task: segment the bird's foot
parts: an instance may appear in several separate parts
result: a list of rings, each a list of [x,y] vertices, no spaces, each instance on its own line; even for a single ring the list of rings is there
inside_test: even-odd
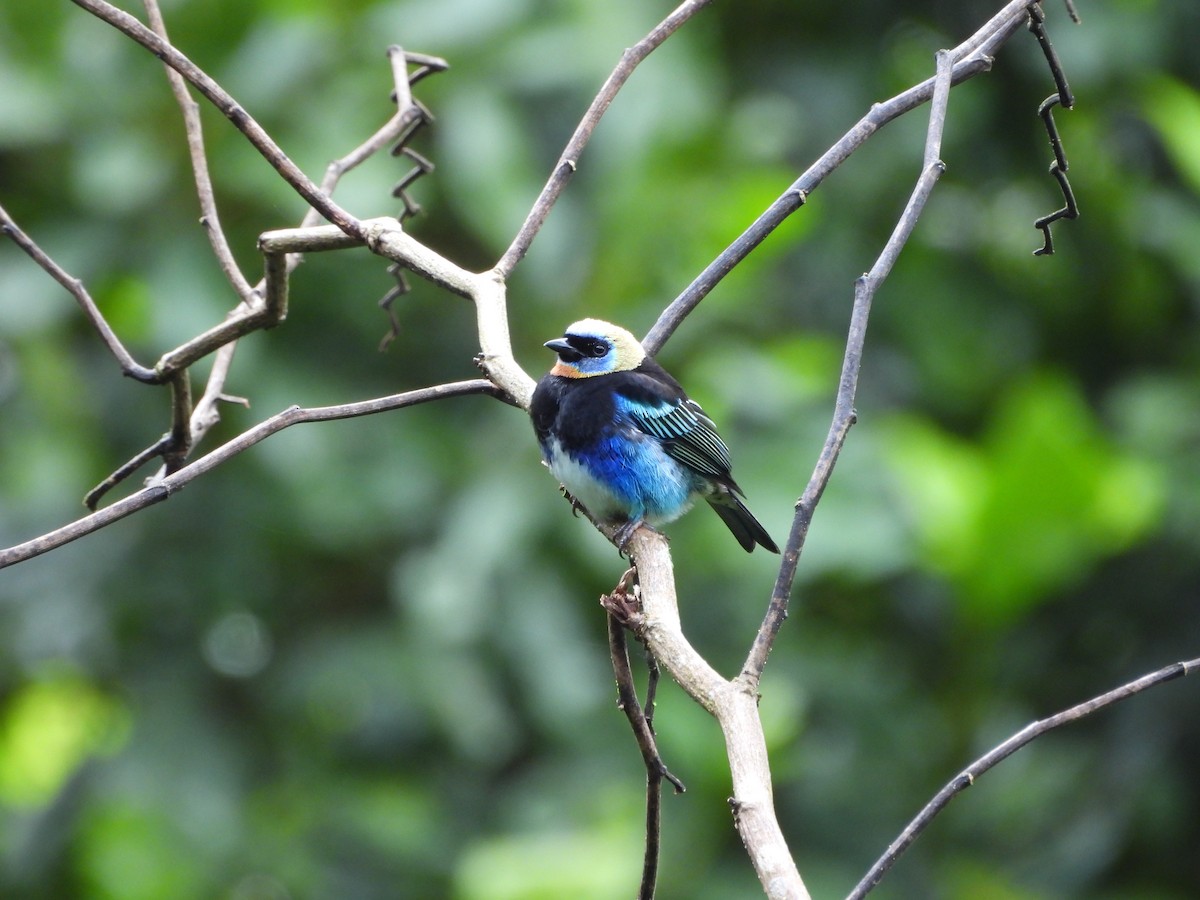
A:
[[[621,625],[638,634],[644,622],[640,598],[638,591],[636,567],[629,567],[611,593],[601,596],[600,605],[618,621]]]
[[[570,493],[565,486],[560,484],[559,489],[565,499],[567,499],[571,506],[573,516],[578,517],[581,512],[586,516],[590,517],[586,509],[581,502]]]
[[[612,535],[611,539],[616,546],[620,555],[628,556],[628,546],[633,536],[639,528],[645,528],[651,531],[656,530],[640,518],[625,522]]]
[[[628,544],[637,528],[642,524],[641,519],[629,521],[620,526],[613,534],[612,539],[620,554],[625,554]]]

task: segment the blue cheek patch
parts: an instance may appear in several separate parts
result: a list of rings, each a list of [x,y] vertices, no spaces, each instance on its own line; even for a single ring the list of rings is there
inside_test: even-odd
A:
[[[581,373],[585,375],[595,375],[606,374],[614,371],[616,360],[611,352],[603,357],[584,357],[572,365]]]

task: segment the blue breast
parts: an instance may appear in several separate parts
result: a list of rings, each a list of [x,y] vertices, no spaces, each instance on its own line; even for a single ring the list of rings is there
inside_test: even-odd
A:
[[[547,456],[551,469],[568,490],[595,516],[606,520],[643,519],[651,525],[665,524],[677,518],[689,509],[697,489],[695,474],[667,455],[659,440],[640,432],[632,433],[620,428],[604,436],[583,453],[568,454],[554,441],[548,448]]]

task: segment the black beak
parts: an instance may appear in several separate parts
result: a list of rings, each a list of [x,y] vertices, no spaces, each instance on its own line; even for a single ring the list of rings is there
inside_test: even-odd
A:
[[[576,362],[583,358],[583,354],[576,349],[564,338],[558,338],[547,342],[543,345],[547,348],[555,351],[564,362],[571,363]]]

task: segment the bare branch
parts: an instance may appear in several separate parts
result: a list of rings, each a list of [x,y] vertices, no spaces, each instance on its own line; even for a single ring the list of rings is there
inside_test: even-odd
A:
[[[177,49],[132,16],[103,0],[73,0],[77,5],[110,24],[144,47],[181,75],[221,111],[293,188],[312,206],[319,210],[324,217],[348,234],[362,238],[361,224],[356,218],[336,204],[309,179],[290,159],[259,124],[214,80]]]
[[[397,108],[397,112],[363,143],[342,157],[329,163],[320,187],[325,194],[331,196],[344,175],[392,143],[398,140],[415,124],[423,120],[429,114],[412,98],[410,78],[407,73],[408,62],[421,62],[421,73],[427,74],[448,69],[448,63],[435,57],[406,53],[401,47],[392,45],[387,52],[392,68]],[[311,208],[301,222],[301,228],[317,224],[319,213]],[[424,75],[413,74],[413,82]]]
[[[636,578],[636,570],[631,568],[625,574],[612,594],[601,598],[601,603],[608,611],[607,618],[610,654],[618,693],[618,707],[625,713],[642,754],[647,776],[646,836],[642,878],[638,894],[639,900],[653,900],[660,856],[661,813],[661,783],[664,777],[670,781],[679,794],[685,791],[683,784],[668,771],[659,754],[651,724],[653,688],[649,691],[645,713],[638,699],[629,660],[625,631],[626,627],[636,628],[635,619],[640,623],[640,612],[633,611],[637,604],[631,592],[632,583]],[[651,677],[651,686],[658,674],[654,667]]]
[[[663,535],[642,527],[630,537],[628,549],[637,566],[643,617],[641,634],[652,654],[689,696],[716,718],[724,736],[732,779],[731,807],[736,827],[766,895],[774,900],[806,900],[809,896],[775,816],[766,743],[758,710],[758,694],[744,677],[727,682],[696,651],[682,634],[669,547]]]
[[[623,53],[620,61],[598,93],[569,141],[516,237],[493,269],[500,279],[507,279],[515,267],[525,255],[552,208],[577,169],[580,157],[600,120],[619,91],[640,63],[689,19],[709,4],[712,0],[686,0],[644,38]]]
[[[476,379],[439,385],[376,399],[318,408],[291,407],[266,420],[172,474],[101,510],[39,537],[0,551],[0,569],[42,554],[96,531],[133,513],[167,499],[195,479],[273,434],[295,424],[326,421],[370,415],[451,397],[480,394],[504,398],[490,381]]]
[[[1173,664],[1046,718],[1033,722],[979,758],[943,787],[910,823],[848,896],[848,900],[861,900],[875,887],[900,856],[955,796],[972,786],[979,777],[1038,737],[1056,728],[1082,719],[1104,708],[1127,699],[1160,684],[1189,675],[1200,668],[1200,658]]]
[[[854,405],[868,320],[874,295],[889,273],[912,232],[938,179],[944,170],[940,155],[952,75],[953,53],[942,49],[935,56],[937,68],[923,160],[923,169],[902,215],[871,270],[856,282],[850,325],[832,422],[813,474],[797,505],[792,527],[781,558],[780,568],[765,615],[742,670],[742,676],[756,687],[778,633],[788,614],[789,600],[800,557],[815,510],[827,485],[849,430],[856,420]]]
[[[199,107],[192,97],[182,76],[169,66],[165,66],[167,77],[183,116],[188,148],[201,210],[201,221],[208,235],[215,256],[222,271],[242,301],[249,301],[253,289],[237,264],[220,223],[211,177],[208,167]],[[143,0],[152,29],[164,41],[170,41],[157,0]]]
[[[154,371],[139,364],[126,349],[104,318],[81,280],[69,274],[36,244],[15,222],[0,205],[0,231],[8,235],[30,258],[68,291],[73,296],[120,366],[123,374],[145,383],[160,383],[162,379]]]
[[[655,355],[683,320],[724,277],[780,224],[803,205],[809,195],[856,150],[878,130],[896,118],[929,101],[933,96],[936,78],[931,78],[881,103],[877,104],[805,172],[683,291],[663,312],[642,342],[648,354]],[[1012,0],[982,28],[950,53],[954,62],[950,84],[956,85],[990,68],[992,54],[1018,30],[1026,17],[1027,0]]]

